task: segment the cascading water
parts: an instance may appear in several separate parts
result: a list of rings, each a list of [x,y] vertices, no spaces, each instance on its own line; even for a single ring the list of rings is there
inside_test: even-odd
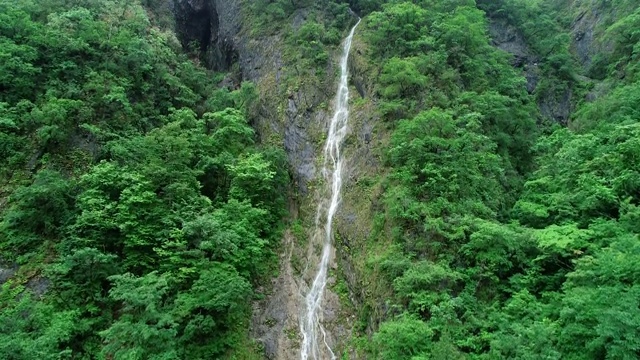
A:
[[[328,202],[328,206],[319,206],[316,218],[316,227],[314,235],[317,239],[324,236],[322,254],[318,266],[318,270],[311,287],[305,298],[306,309],[301,319],[300,328],[302,336],[301,360],[311,359],[320,360],[321,351],[319,343],[321,340],[332,360],[337,359],[326,342],[326,333],[320,321],[321,304],[327,280],[327,274],[332,248],[332,222],[340,201],[343,167],[343,159],[340,152],[340,148],[346,135],[349,112],[348,66],[348,60],[352,39],[356,28],[360,22],[360,18],[344,42],[343,51],[340,62],[340,79],[335,104],[335,111],[330,123],[324,153],[323,175],[330,183],[329,193],[330,197],[320,204]],[[323,211],[327,211],[324,226],[320,226]]]

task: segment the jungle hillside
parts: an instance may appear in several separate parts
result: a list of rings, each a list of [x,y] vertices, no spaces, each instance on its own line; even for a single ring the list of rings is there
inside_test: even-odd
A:
[[[325,302],[326,340],[339,359],[421,360],[496,359],[628,360],[640,358],[640,6],[635,0],[49,0],[0,0],[0,359],[13,360],[246,360],[299,358],[298,293],[318,252],[310,240],[319,191],[325,185],[320,172],[327,120],[334,106],[341,43],[359,19],[349,59],[351,119],[343,147],[346,174],[334,227],[334,252]]]

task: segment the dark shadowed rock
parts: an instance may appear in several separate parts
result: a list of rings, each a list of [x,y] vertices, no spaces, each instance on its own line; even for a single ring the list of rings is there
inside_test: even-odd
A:
[[[175,0],[174,10],[176,19],[176,30],[184,48],[189,49],[198,48],[202,55],[208,67],[217,71],[228,71],[238,58],[238,53],[233,39],[240,29],[240,11],[238,2],[231,0]]]
[[[514,65],[524,65],[524,63],[537,61],[532,54],[523,36],[515,27],[508,24],[503,19],[493,19],[489,25],[489,30],[492,40],[493,45],[513,55],[514,55]]]
[[[49,279],[42,277],[38,276],[33,278],[32,278],[27,282],[26,287],[27,289],[31,290],[36,297],[40,297],[46,293],[49,288],[51,283]]]
[[[572,33],[573,37],[572,41],[573,49],[575,52],[579,61],[584,68],[589,68],[592,63],[592,59],[598,49],[594,48],[594,31],[596,26],[600,19],[600,14],[598,8],[594,8],[589,11],[584,11],[578,15],[572,26]]]
[[[18,268],[17,264],[12,264],[4,260],[5,259],[0,258],[0,285],[1,285],[8,281],[16,272]]]
[[[519,32],[515,26],[507,23],[505,19],[489,17],[489,32],[494,46],[509,53],[513,56],[511,61],[511,65],[516,68],[521,69],[526,80],[526,89],[529,94],[533,94],[536,90],[541,78],[540,67],[541,58],[530,49],[523,35]],[[545,117],[556,121],[562,124],[567,123],[573,108],[572,100],[573,94],[572,90],[568,87],[560,90],[551,89],[537,95],[539,112]]]
[[[314,163],[315,161],[315,150],[304,128],[295,122],[298,112],[294,99],[289,99],[286,120],[286,124],[284,130],[284,146],[289,158],[290,165],[294,171],[294,176],[297,182],[298,188],[302,194],[307,194],[308,190],[307,184],[315,177],[316,171]],[[311,120],[309,114],[302,120],[307,123]]]
[[[489,32],[492,39],[492,45],[513,55],[511,62],[512,66],[523,70],[523,73],[527,81],[527,91],[532,94],[536,88],[539,81],[539,71],[538,64],[540,60],[529,48],[523,36],[514,26],[507,24],[505,20],[501,19],[490,19],[489,26]]]

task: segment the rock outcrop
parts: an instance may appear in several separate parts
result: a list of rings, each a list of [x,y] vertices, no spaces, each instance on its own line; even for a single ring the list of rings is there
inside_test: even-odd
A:
[[[201,52],[207,66],[215,71],[227,71],[239,59],[234,40],[240,29],[240,2],[229,0],[175,0],[174,9],[176,20],[176,29],[183,46],[187,49],[192,50],[196,47]]]
[[[13,277],[17,270],[17,265],[8,263],[4,259],[0,258],[0,285],[4,284],[6,282]]]
[[[587,69],[591,66],[593,58],[597,50],[594,44],[594,31],[600,19],[600,14],[597,8],[590,11],[584,11],[580,13],[573,23],[572,28],[572,47],[578,59],[583,67]]]
[[[177,33],[186,48],[197,45],[209,68],[218,71],[226,71],[237,65],[240,77],[237,81],[248,80],[254,82],[269,92],[259,107],[259,123],[257,127],[262,137],[266,133],[280,134],[283,138],[284,145],[298,189],[305,195],[308,191],[308,184],[315,176],[315,151],[307,130],[312,124],[318,122],[318,115],[313,113],[316,106],[326,100],[325,94],[316,90],[311,92],[299,89],[287,95],[288,99],[284,111],[277,112],[277,104],[281,99],[274,98],[282,84],[283,63],[281,37],[277,34],[258,36],[251,36],[250,24],[244,24],[241,2],[237,0],[174,0]]]
[[[532,95],[538,88],[542,75],[540,67],[541,61],[545,60],[531,50],[524,37],[516,27],[507,23],[503,18],[495,18],[489,17],[489,32],[494,46],[509,53],[513,56],[511,63],[515,68],[521,69],[527,81],[527,91]],[[536,95],[539,111],[546,118],[552,119],[562,124],[567,124],[573,108],[573,92],[571,87],[567,86],[562,89],[545,89],[542,93],[539,89]]]
[[[538,65],[540,60],[538,56],[531,51],[522,34],[513,26],[508,24],[503,19],[493,19],[489,24],[489,33],[492,39],[492,44],[496,47],[509,53],[513,56],[511,63],[515,68],[522,69],[527,81],[527,91],[531,94],[535,90],[539,81],[540,73]]]

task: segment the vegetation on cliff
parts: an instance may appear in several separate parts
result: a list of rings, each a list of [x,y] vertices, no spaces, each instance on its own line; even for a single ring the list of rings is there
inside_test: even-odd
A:
[[[382,158],[380,174],[357,180],[374,191],[359,200],[375,215],[363,221],[371,232],[349,240],[349,253],[358,282],[339,283],[359,305],[353,309],[359,320],[349,354],[373,359],[636,359],[640,353],[640,148],[640,9],[632,0],[569,2],[549,0],[449,0],[255,1],[245,9],[250,28],[244,35],[281,34],[285,66],[281,87],[261,94],[250,82],[218,89],[224,74],[211,74],[185,53],[170,29],[157,1],[0,1],[0,263],[14,263],[20,268],[0,289],[0,359],[158,359],[259,358],[259,349],[247,339],[248,318],[255,288],[273,276],[284,221],[289,167],[283,149],[259,144],[252,125],[258,113],[282,116],[282,109],[256,111],[254,106],[283,106],[268,101],[308,91],[307,112],[323,106],[322,85],[332,81],[330,58],[352,21],[349,6],[364,18],[355,42],[368,92],[360,101],[388,146],[373,151]],[[535,89],[528,89],[525,64],[514,64],[510,55],[492,46],[488,30],[492,20],[514,27],[537,62]],[[591,16],[594,54],[576,54],[574,21]],[[537,106],[566,96],[571,109],[566,125],[545,117]]]
[[[253,286],[272,275],[275,263],[274,245],[279,243],[288,177],[282,149],[259,147],[247,118],[255,93],[250,83],[232,91],[214,87],[221,77],[209,73],[184,56],[172,33],[152,25],[143,6],[126,1],[69,1],[0,1],[0,138],[2,159],[0,178],[3,193],[9,193],[0,224],[0,246],[3,262],[16,262],[21,270],[1,287],[0,300],[0,359],[197,359],[222,357],[232,349],[249,354],[252,347],[245,343]],[[50,284],[44,294],[30,285],[39,279]]]
[[[368,243],[391,237],[394,245],[368,258],[368,271],[394,291],[365,301],[371,307],[381,307],[384,319],[369,342],[362,342],[366,355],[382,359],[478,359],[519,358],[576,359],[634,359],[640,350],[638,287],[640,279],[632,264],[637,262],[640,171],[638,138],[640,87],[636,72],[637,28],[634,23],[638,9],[604,25],[603,39],[614,51],[600,56],[596,66],[584,72],[597,75],[610,90],[592,102],[578,101],[568,128],[538,125],[546,123],[531,106],[548,87],[562,89],[594,86],[581,80],[581,71],[571,53],[568,31],[559,20],[572,10],[550,0],[531,3],[517,0],[492,2],[489,10],[517,24],[541,62],[543,80],[532,96],[525,92],[524,78],[512,69],[503,53],[489,46],[487,18],[473,1],[455,1],[388,1],[366,17],[365,41],[371,46],[371,61],[379,65],[377,83],[380,114],[392,129],[390,148],[385,152],[390,174],[383,182],[384,221]],[[598,4],[601,13],[610,13],[622,4]],[[539,10],[555,8],[555,14]]]

